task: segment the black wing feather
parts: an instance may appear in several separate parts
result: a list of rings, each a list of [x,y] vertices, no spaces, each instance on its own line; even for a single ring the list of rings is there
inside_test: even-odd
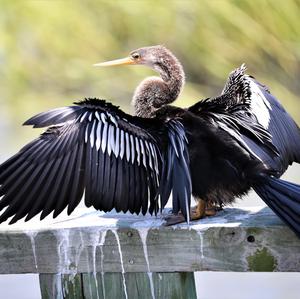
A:
[[[280,161],[283,166],[281,172],[285,171],[288,165],[289,165],[294,161],[300,164],[300,129],[290,115],[286,111],[276,98],[262,85],[258,82],[252,78],[251,80],[256,83],[265,98],[269,102],[270,120],[268,127],[268,131],[272,134],[272,141],[279,151],[280,153]]]
[[[275,175],[280,176],[293,161],[300,162],[300,131],[297,125],[275,97],[271,94],[267,88],[252,77],[245,74],[246,67],[244,65],[231,73],[221,95],[218,97],[201,101],[192,106],[188,110],[200,116],[214,121],[219,128],[225,131],[233,137],[251,156],[262,161],[266,167],[272,170]]]
[[[74,106],[62,108],[39,114],[28,120],[25,124],[40,127],[52,126],[37,139],[26,146],[18,153],[0,166],[0,209],[7,208],[0,217],[0,222],[4,221],[13,216],[11,221],[15,222],[26,215],[26,221],[41,212],[41,220],[52,212],[54,217],[67,207],[68,215],[72,212],[85,193],[85,202],[87,206],[93,206],[98,209],[109,211],[114,208],[118,211],[126,211],[146,213],[150,206],[157,206],[157,196],[162,164],[159,143],[163,121],[145,120],[125,114],[116,107],[102,100],[88,99]],[[148,142],[149,150],[141,149],[140,142]]]
[[[187,221],[189,221],[189,211],[191,200],[192,187],[189,164],[188,144],[183,125],[179,120],[173,119],[168,122],[169,143],[166,160],[167,162],[164,166],[163,172],[164,182],[167,183],[161,193],[162,195],[162,202],[163,204],[167,202],[172,191],[172,207],[175,214],[181,211]]]

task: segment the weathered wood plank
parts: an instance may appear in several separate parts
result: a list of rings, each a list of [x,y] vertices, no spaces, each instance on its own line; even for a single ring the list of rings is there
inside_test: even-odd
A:
[[[125,273],[123,277],[121,273],[96,273],[86,273],[82,274],[83,291],[80,293],[82,297],[78,297],[78,293],[73,297],[69,294],[75,294],[70,292],[70,285],[75,282],[71,279],[69,280],[65,277],[69,283],[67,289],[64,283],[62,284],[63,292],[61,292],[69,296],[63,298],[90,299],[115,298],[124,299],[128,298],[133,299],[137,299],[141,298],[148,299],[164,299],[168,298],[177,299],[186,298],[193,299],[197,299],[194,277],[194,273],[184,273],[153,273],[150,277],[148,273]],[[77,286],[72,288],[77,288]]]
[[[0,225],[0,273],[61,273],[66,274],[100,272],[171,272],[220,271],[300,271],[300,240],[267,207],[262,210],[225,209],[215,217],[208,218],[195,222],[189,227],[185,224],[172,227],[164,227],[161,220],[151,216],[143,217],[128,215],[118,215],[95,213],[87,214],[71,221],[65,221],[48,224],[43,227],[43,222],[37,227],[31,227],[29,223],[10,226]]]
[[[40,287],[42,299],[84,299],[82,280],[82,275],[80,274],[75,275],[53,274],[39,274]],[[96,296],[92,298],[97,298]]]
[[[60,274],[40,274],[39,277],[40,285],[41,295],[43,299],[52,299],[54,298],[59,299],[63,299],[62,283]]]
[[[83,288],[82,279],[82,275],[80,274],[75,274],[77,275],[71,274],[63,274],[61,275],[62,283],[63,295],[65,299],[84,299]]]
[[[120,299],[124,298],[137,299],[141,298],[148,299],[164,299],[168,298],[177,299],[186,298],[193,299],[197,299],[194,277],[194,273],[153,273],[150,277],[148,273],[125,273],[123,277],[121,273],[107,273],[101,274],[87,273],[75,275],[47,274],[40,274],[40,286],[42,299],[93,299],[116,298]]]

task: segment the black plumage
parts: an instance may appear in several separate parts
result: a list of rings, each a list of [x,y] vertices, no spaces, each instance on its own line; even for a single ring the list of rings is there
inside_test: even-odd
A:
[[[267,88],[252,77],[245,74],[245,66],[241,67],[232,72],[220,96],[198,102],[191,107],[184,109],[168,105],[177,98],[184,84],[184,74],[181,64],[171,52],[161,45],[134,50],[128,58],[97,65],[143,64],[159,72],[160,77],[147,78],[137,87],[133,100],[136,115],[132,116],[123,112],[117,107],[103,100],[87,99],[69,107],[60,108],[39,114],[26,121],[25,125],[49,128],[40,137],[27,145],[18,153],[0,166],[0,209],[5,209],[0,218],[0,223],[11,217],[12,223],[26,216],[26,221],[40,213],[42,219],[52,212],[55,218],[64,208],[70,214],[78,204],[84,194],[85,204],[104,211],[109,211],[114,208],[118,211],[137,213],[157,213],[159,208],[163,208],[172,193],[174,216],[169,217],[168,223],[200,218],[209,214],[205,207],[222,206],[245,194],[253,187],[260,197],[300,236],[300,186],[278,179],[291,163],[300,161],[300,132],[297,125]],[[198,201],[197,207],[190,212],[191,193]]]

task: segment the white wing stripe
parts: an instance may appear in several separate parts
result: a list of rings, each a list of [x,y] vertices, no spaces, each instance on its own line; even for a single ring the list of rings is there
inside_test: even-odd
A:
[[[88,113],[87,110],[82,116],[80,120],[80,122],[83,122],[85,118]]]
[[[124,136],[124,132],[123,130],[119,131],[121,132],[120,141],[120,155],[121,159],[123,159],[125,150]]]
[[[103,113],[101,113],[101,116],[100,114],[102,122],[105,124],[107,123],[106,119],[107,119],[105,114]]]
[[[269,109],[270,111],[271,107],[269,103],[255,82],[248,78],[250,87],[251,95],[251,101],[250,106],[253,113],[256,117],[259,124],[260,124],[266,129],[268,129],[270,120],[270,114]]]
[[[116,137],[114,151],[115,156],[118,157],[120,149],[120,143],[119,145],[120,139],[120,130],[117,126],[116,131]]]
[[[95,137],[95,128],[96,120],[94,119],[90,135],[90,139],[91,147],[95,146],[94,145]]]
[[[141,154],[140,151],[139,141],[137,137],[135,137],[135,145],[137,153],[137,160],[139,166],[140,164],[140,158]]]
[[[135,149],[134,140],[132,135],[130,135],[131,152],[131,161],[132,165],[134,163],[135,155]]]
[[[109,113],[106,114],[109,116],[109,117],[112,123],[117,127],[118,127],[118,124],[115,118]]]
[[[147,141],[145,141],[145,142],[147,153],[149,160],[149,165],[152,170],[153,170],[152,156],[151,155],[149,145]]]
[[[140,139],[141,150],[143,157],[143,164],[145,168],[147,167],[146,164],[146,155],[144,145],[142,140]]]
[[[96,146],[97,152],[100,148],[101,142],[101,122],[98,122],[96,134],[97,139],[96,137]]]
[[[130,149],[129,140],[129,136],[127,132],[125,132],[126,146],[126,158],[129,163],[130,157]]]
[[[107,144],[107,133],[108,125],[106,121],[104,124],[104,126],[102,136],[101,148],[103,153],[105,153],[106,148]]]
[[[107,135],[107,152],[110,157],[111,154],[111,150],[110,135],[110,129],[111,125],[108,124]]]
[[[114,144],[114,142],[113,138],[114,140],[113,131],[114,127],[112,125],[108,125],[108,136],[107,151],[110,157]]]
[[[149,144],[151,149],[152,155],[154,159],[154,167],[156,172],[158,173],[158,161],[155,149],[152,143]]]
[[[136,160],[139,166],[142,160],[144,167],[149,167],[157,173],[158,173],[158,160],[155,146],[150,142],[133,135],[119,128],[118,124],[115,117],[108,113],[107,114],[94,111],[95,118],[92,122],[93,113],[87,111],[79,118],[81,123],[89,115],[90,122],[86,124],[85,135],[85,143],[90,142],[91,147],[96,147],[97,151],[101,148],[103,153],[107,152],[110,156],[113,151],[115,157],[123,159],[124,155],[126,155],[126,160],[133,164]],[[107,122],[108,118],[112,122]]]
[[[95,114],[96,118],[100,121],[100,117],[98,111],[96,111]]]
[[[86,127],[85,134],[85,143],[89,142],[88,141],[88,131],[90,122],[89,124],[88,122]]]

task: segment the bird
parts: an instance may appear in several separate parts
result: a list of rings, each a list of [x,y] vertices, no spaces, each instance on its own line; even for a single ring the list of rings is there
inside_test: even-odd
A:
[[[230,73],[224,88],[219,96],[203,99],[186,109],[171,105],[179,96],[185,84],[185,75],[182,65],[172,52],[164,46],[158,45],[135,49],[125,58],[99,63],[94,66],[141,65],[149,67],[160,75],[144,79],[137,87],[132,99],[135,114],[131,115],[103,99],[87,98],[71,106],[54,109],[35,115],[23,124],[37,128],[46,128],[45,132],[24,147],[0,166],[0,211],[0,223],[10,219],[10,225],[25,217],[25,222],[40,213],[40,220],[53,212],[54,218],[66,208],[69,216],[83,197],[86,206],[107,212],[113,210],[141,214],[156,214],[164,208],[168,200],[172,197],[172,214],[165,217],[167,225],[195,220],[214,215],[223,206],[233,203],[235,199],[243,196],[253,189],[278,216],[300,237],[300,186],[279,178],[293,162],[300,163],[300,130],[296,123],[265,85],[246,73],[246,68],[244,64]],[[191,196],[196,200],[196,206],[191,208]]]

